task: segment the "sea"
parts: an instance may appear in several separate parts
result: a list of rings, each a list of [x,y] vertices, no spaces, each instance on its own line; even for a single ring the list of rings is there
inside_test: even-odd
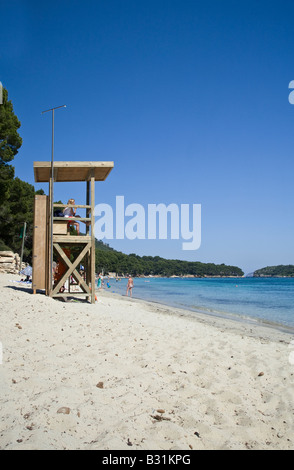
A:
[[[134,278],[133,297],[187,310],[191,312],[199,312],[207,315],[220,317],[255,324],[262,324],[282,329],[294,334],[294,278],[263,278],[246,277],[242,278]],[[117,280],[104,278],[104,289],[122,295],[126,294],[127,279]]]

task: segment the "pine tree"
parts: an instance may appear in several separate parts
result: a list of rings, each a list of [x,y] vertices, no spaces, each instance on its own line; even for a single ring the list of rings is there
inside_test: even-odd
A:
[[[14,168],[10,163],[14,158],[22,144],[22,140],[17,130],[20,128],[21,124],[16,115],[14,114],[12,102],[8,100],[8,92],[4,87],[3,89],[2,104],[0,104],[0,204],[3,203],[8,196],[10,183],[11,183],[14,177]]]

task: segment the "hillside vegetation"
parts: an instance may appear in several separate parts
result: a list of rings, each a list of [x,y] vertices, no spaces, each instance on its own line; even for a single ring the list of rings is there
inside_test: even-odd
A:
[[[114,272],[120,274],[124,274],[131,273],[132,275],[183,276],[187,275],[203,277],[206,276],[219,276],[223,277],[234,276],[243,276],[244,274],[240,268],[233,266],[228,266],[224,264],[217,265],[213,263],[190,262],[182,260],[165,259],[158,256],[139,256],[135,254],[127,255],[113,249],[101,241],[96,241],[96,271]]]
[[[294,265],[280,265],[276,266],[272,266],[266,267],[259,269],[254,272],[254,277],[294,277]]]

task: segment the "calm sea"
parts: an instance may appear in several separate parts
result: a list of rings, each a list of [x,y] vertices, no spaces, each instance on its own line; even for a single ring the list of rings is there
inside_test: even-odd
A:
[[[241,321],[249,321],[267,323],[277,326],[294,328],[294,278],[190,278],[152,278],[146,279],[136,278],[132,297],[153,301],[210,315],[218,316],[235,319]],[[108,288],[106,279],[104,288],[124,296],[126,290],[127,279],[118,281],[111,279]]]

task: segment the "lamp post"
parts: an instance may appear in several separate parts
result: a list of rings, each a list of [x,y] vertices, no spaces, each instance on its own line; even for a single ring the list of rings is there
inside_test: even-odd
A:
[[[53,275],[52,271],[53,267],[53,215],[54,217],[53,208],[53,200],[54,202],[53,193],[54,171],[54,114],[55,110],[61,108],[66,108],[66,104],[61,106],[55,107],[44,111],[40,114],[43,114],[52,111],[52,142],[51,165],[51,169],[50,192],[51,196],[50,213],[50,221],[51,241],[51,245],[50,268],[50,275],[49,277],[50,281],[49,294],[52,290],[53,280]]]
[[[24,251],[24,245],[26,234],[27,223],[25,222],[24,221],[23,227],[21,231],[22,244],[21,251],[20,266],[20,270],[22,270],[23,253]]]

